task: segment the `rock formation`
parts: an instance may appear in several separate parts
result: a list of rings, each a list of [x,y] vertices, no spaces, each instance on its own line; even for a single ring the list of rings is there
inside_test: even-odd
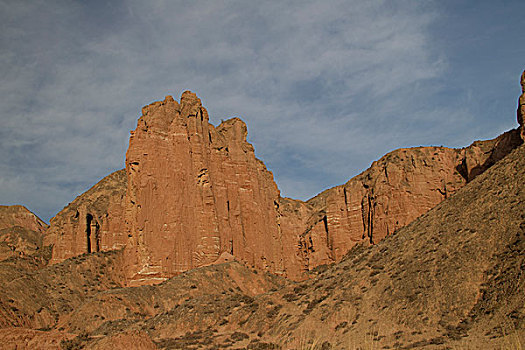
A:
[[[51,263],[56,263],[68,258],[86,253],[123,248],[126,242],[124,231],[123,199],[126,191],[126,175],[123,169],[107,176],[89,190],[78,197],[53,218],[51,219],[50,226],[45,236],[44,245],[53,245],[53,255]]]
[[[271,172],[255,157],[253,146],[246,141],[247,132],[246,125],[237,118],[226,121],[215,127],[208,122],[208,114],[195,94],[186,91],[182,96],[180,104],[169,95],[164,101],[154,103],[144,108],[136,130],[132,133],[126,159],[126,168],[128,183],[125,205],[126,231],[130,238],[126,247],[133,265],[131,270],[139,273],[132,279],[164,278],[195,267],[211,263],[225,251],[252,265],[284,275],[296,274],[292,266],[284,266],[284,256],[293,255],[294,246],[283,244],[283,234],[279,226],[278,202],[279,193]]]
[[[520,97],[519,98],[518,103],[517,118],[518,122],[521,127],[521,136],[524,141],[525,139],[525,128],[523,127],[524,123],[525,115],[525,71],[524,71],[521,77],[521,83],[522,93]]]
[[[26,208],[20,205],[12,206],[0,206],[0,260],[4,260],[11,257],[15,257],[21,255],[29,255],[37,253],[43,246],[43,235],[48,225]]]
[[[272,174],[254,154],[253,146],[246,141],[247,127],[238,117],[225,121],[216,127],[208,123],[208,113],[197,96],[190,92],[184,92],[179,103],[169,96],[164,100],[144,107],[136,129],[131,134],[125,169],[109,176],[77,199],[52,219],[45,243],[54,245],[52,263],[75,255],[124,247],[131,285],[158,282],[192,268],[213,263],[223,254],[233,255],[236,259],[257,268],[295,279],[303,279],[317,266],[339,261],[348,250],[358,243],[374,244],[413,221],[467,184],[521,144],[520,130],[512,130],[492,140],[475,142],[467,148],[423,147],[396,150],[373,163],[369,169],[340,186],[327,190],[306,202],[281,197]],[[525,97],[525,92],[520,99],[517,119],[522,121]],[[521,82],[525,88],[525,72]]]
[[[300,243],[306,268],[309,270],[325,263],[339,261],[346,252],[357,243],[364,242],[375,244],[398,229],[408,224],[453,194],[460,188],[490,167],[522,143],[518,130],[512,130],[493,140],[475,142],[470,146],[463,149],[453,149],[442,147],[423,147],[395,150],[372,164],[369,169],[340,186],[327,190],[308,201],[309,206],[302,206],[304,213],[297,209],[298,217],[309,218],[303,224],[305,228],[300,237]]]
[[[250,268],[237,262],[228,262],[192,269],[155,286],[123,287],[122,251],[85,254],[36,271],[26,271],[5,261],[0,263],[0,340],[4,348],[31,348],[49,344],[50,348],[83,349],[131,348],[158,349],[363,349],[521,349],[525,335],[524,287],[525,283],[525,146],[521,146],[438,205],[396,233],[371,246],[357,245],[337,263],[314,271],[311,279],[298,283]],[[311,204],[284,199],[279,210],[296,210],[300,213]],[[406,153],[402,149],[396,155],[400,157]]]
[[[14,205],[10,206],[0,205],[0,229],[3,229],[12,227],[17,226],[41,233],[45,232],[48,226],[46,223],[39,218],[33,213],[23,206],[19,205]]]
[[[459,150],[440,147],[428,147],[397,150],[377,161],[367,171],[343,185],[327,191],[307,203],[281,198],[272,175],[254,155],[253,148],[246,140],[246,125],[237,118],[224,122],[216,128],[208,123],[208,114],[195,94],[185,91],[179,104],[170,97],[144,108],[136,130],[132,134],[127,155],[126,231],[128,236],[127,251],[131,263],[132,283],[161,280],[186,270],[211,263],[225,251],[252,266],[295,279],[304,277],[304,273],[320,265],[337,261],[358,242],[376,243],[399,228],[404,226],[439,203],[521,143],[517,131],[512,131],[494,140],[475,143],[467,149]]]

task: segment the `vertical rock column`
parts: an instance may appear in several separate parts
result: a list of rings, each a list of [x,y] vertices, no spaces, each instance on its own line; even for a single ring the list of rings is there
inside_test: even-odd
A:
[[[525,71],[524,71],[521,77],[521,81],[522,93],[520,97],[519,98],[518,102],[517,119],[521,129],[521,137],[524,141],[525,139],[525,129],[524,125],[525,113]]]
[[[225,251],[250,265],[287,276],[297,272],[301,262],[293,261],[286,263],[283,256],[289,254],[283,244],[278,208],[279,193],[272,174],[255,156],[253,146],[246,141],[247,131],[245,123],[236,118],[223,122],[216,128],[208,122],[208,113],[197,96],[189,91],[183,93],[180,104],[169,95],[163,102],[156,102],[143,108],[143,114],[130,138],[130,144],[126,157],[126,170],[128,178],[128,186],[125,202],[126,212],[125,217],[128,240],[126,251],[131,285],[158,282],[189,269],[212,263]]]

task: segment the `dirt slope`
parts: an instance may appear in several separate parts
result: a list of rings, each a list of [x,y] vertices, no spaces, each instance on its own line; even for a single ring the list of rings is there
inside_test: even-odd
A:
[[[87,286],[87,293],[80,297],[71,272],[97,266],[104,260],[109,267],[107,252],[83,256],[84,267],[72,260],[15,279],[14,286],[2,286],[2,301],[9,300],[19,311],[9,313],[6,305],[2,305],[4,326],[49,327],[49,336],[56,338],[59,330],[63,346],[84,345],[90,347],[107,344],[126,344],[139,334],[145,339],[144,348],[183,349],[270,349],[274,348],[293,349],[412,349],[476,349],[519,348],[524,341],[525,317],[524,271],[525,267],[525,147],[520,147],[445,201],[406,227],[374,246],[356,246],[335,266],[318,268],[316,278],[299,283],[287,282],[277,277],[252,270],[234,261],[195,269],[155,286],[124,288],[109,280],[110,272],[104,271],[100,276],[81,279]],[[50,290],[41,299],[30,295],[40,293],[42,286]],[[50,314],[47,318],[37,317],[37,307]],[[68,277],[66,290],[61,280]],[[12,280],[16,273],[10,270]]]

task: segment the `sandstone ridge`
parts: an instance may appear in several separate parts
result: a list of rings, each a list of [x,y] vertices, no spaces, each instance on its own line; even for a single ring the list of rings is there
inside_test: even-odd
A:
[[[4,260],[13,257],[24,255],[28,255],[40,253],[43,246],[43,236],[48,227],[48,225],[25,207],[20,205],[6,206],[2,205],[0,208],[0,260]]]
[[[253,146],[246,141],[247,127],[239,118],[230,119],[217,126],[210,125],[208,113],[195,93],[185,91],[178,103],[170,96],[143,108],[135,130],[131,132],[125,170],[110,175],[67,207],[52,220],[45,243],[54,245],[53,263],[84,253],[124,248],[130,286],[158,282],[192,268],[212,264],[226,253],[251,266],[297,280],[308,278],[309,272],[318,266],[340,261],[346,252],[358,243],[376,244],[454,194],[521,144],[522,128],[507,132],[492,140],[475,142],[466,148],[424,147],[399,149],[388,154],[372,164],[370,168],[342,185],[328,190],[305,202],[282,197],[271,173],[255,155]],[[520,99],[519,122],[522,111],[524,94]]]
[[[125,245],[124,228],[123,201],[126,190],[126,175],[123,169],[107,176],[86,192],[79,196],[54,217],[50,220],[50,226],[46,233],[44,240],[44,245],[53,245],[53,255],[51,263],[61,262],[65,259],[87,253],[119,249]]]
[[[519,127],[488,141],[477,141],[465,148],[425,147],[398,149],[373,162],[370,168],[344,184],[325,191],[305,202],[281,197],[272,175],[254,155],[253,148],[246,140],[247,127],[238,117],[215,126],[208,123],[208,114],[195,94],[185,91],[179,103],[170,97],[145,107],[130,140],[125,169],[110,174],[67,206],[51,221],[50,229],[23,206],[0,206],[0,254],[8,247],[9,255],[0,257],[0,341],[2,348],[101,349],[113,348],[162,349],[464,349],[521,349],[525,339],[525,161],[523,138],[523,94],[518,109]],[[53,247],[53,264],[47,265],[49,248]],[[525,73],[521,81],[525,95]]]

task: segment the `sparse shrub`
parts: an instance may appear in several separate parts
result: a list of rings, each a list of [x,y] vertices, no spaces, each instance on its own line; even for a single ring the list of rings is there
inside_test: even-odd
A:
[[[294,292],[298,294],[300,294],[307,288],[306,285],[302,284],[304,285],[299,285],[295,287],[294,288]]]
[[[84,343],[89,341],[91,338],[87,333],[83,333],[70,340],[62,340],[60,345],[62,349],[67,350],[74,350],[83,349],[84,347]]]
[[[344,328],[348,325],[348,322],[346,321],[344,321],[340,323],[335,327],[336,332],[337,331]]]
[[[298,295],[292,293],[288,293],[288,294],[283,295],[283,299],[287,301],[288,302],[292,302],[298,299]]]
[[[242,295],[240,299],[240,301],[246,304],[250,304],[254,302],[254,298],[251,297],[247,295]]]
[[[321,346],[321,350],[331,350],[332,348],[331,343],[327,341],[323,342]]]
[[[244,340],[244,339],[248,339],[249,337],[246,333],[238,332],[234,332],[230,337],[230,339],[236,342]]]
[[[260,342],[257,340],[252,340],[249,345],[248,343],[247,349],[252,350],[274,350],[281,349],[281,346],[278,345],[273,343]]]
[[[282,307],[282,305],[276,305],[267,312],[267,316],[268,318],[272,318],[278,315],[279,312]]]

